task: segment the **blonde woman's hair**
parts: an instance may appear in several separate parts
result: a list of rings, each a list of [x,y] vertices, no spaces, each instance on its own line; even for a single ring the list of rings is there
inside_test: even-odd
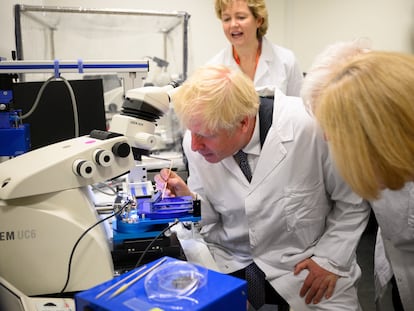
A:
[[[222,130],[232,131],[245,116],[253,117],[257,114],[259,103],[259,97],[256,91],[253,83],[249,77],[239,70],[230,68],[223,65],[211,65],[201,67],[188,79],[184,83],[176,92],[172,94],[172,100],[175,112],[181,122],[185,127],[189,126],[194,118],[203,121],[203,129],[214,132]]]
[[[372,51],[355,56],[351,60],[332,71],[329,81],[320,93],[314,113],[326,135],[336,163],[342,175],[356,193],[367,199],[378,199],[381,188],[388,188],[392,190],[398,190],[408,181],[413,180],[414,174],[414,56],[395,52]]]
[[[215,9],[216,15],[221,21],[223,9],[224,10],[235,1],[242,1],[246,2],[249,9],[256,20],[261,18],[262,22],[261,26],[257,29],[257,37],[260,39],[266,35],[268,28],[269,24],[268,17],[268,12],[266,7],[265,0],[215,0]]]

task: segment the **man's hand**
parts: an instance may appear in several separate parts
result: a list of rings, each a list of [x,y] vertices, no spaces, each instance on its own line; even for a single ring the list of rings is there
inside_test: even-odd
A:
[[[321,267],[311,259],[308,258],[299,263],[295,267],[294,274],[297,275],[304,269],[310,270],[300,291],[300,296],[303,297],[306,295],[305,302],[308,304],[312,302],[315,304],[319,303],[324,296],[328,300],[332,295],[334,291],[336,283],[339,277],[339,276],[326,270]]]
[[[188,196],[192,196],[193,195],[187,185],[181,177],[174,172],[167,169],[162,169],[159,174],[154,176],[154,180],[156,185],[156,189],[160,191],[165,191],[165,197]]]

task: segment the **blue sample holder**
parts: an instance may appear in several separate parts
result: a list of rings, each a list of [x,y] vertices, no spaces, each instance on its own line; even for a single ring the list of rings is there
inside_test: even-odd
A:
[[[123,292],[116,296],[110,298],[115,291],[124,284],[128,283],[135,277],[128,279],[130,275],[137,271],[138,268],[131,271],[111,280],[75,295],[75,300],[76,310],[107,311],[146,311],[155,310],[159,311],[176,310],[188,310],[201,311],[212,310],[216,311],[241,310],[245,311],[247,306],[247,285],[246,281],[235,277],[210,270],[194,265],[196,267],[206,273],[206,283],[184,298],[166,302],[148,298],[145,286],[145,277],[136,282]],[[182,261],[169,257],[163,257],[148,264],[147,270],[161,261],[166,260],[154,272],[161,268],[168,263],[178,262]],[[125,278],[125,282],[108,291],[109,288]]]
[[[152,198],[137,198],[137,209],[130,211],[127,217],[137,219],[136,222],[123,222],[123,215],[117,215],[116,221],[113,225],[113,241],[116,246],[127,240],[153,238],[159,235],[164,228],[168,227],[168,223],[173,223],[177,218],[182,222],[197,222],[201,220],[199,213],[196,213],[197,208],[191,196],[187,196],[161,199],[161,192],[159,192]]]

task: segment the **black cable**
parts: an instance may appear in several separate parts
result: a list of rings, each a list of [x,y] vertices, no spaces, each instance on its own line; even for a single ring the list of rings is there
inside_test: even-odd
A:
[[[173,223],[161,231],[149,244],[145,249],[138,260],[134,268],[136,268],[140,265],[142,260],[150,248],[156,240],[168,230],[172,228],[174,226],[179,223],[179,220],[177,218]]]
[[[113,217],[118,215],[125,209],[127,205],[131,203],[130,199],[123,205],[122,205],[120,209],[112,214],[100,220],[83,232],[74,245],[69,259],[68,267],[68,271],[66,281],[64,286],[60,293],[63,294],[68,284],[70,279],[71,269],[72,262],[75,251],[80,242],[85,236],[88,232],[101,223]]]

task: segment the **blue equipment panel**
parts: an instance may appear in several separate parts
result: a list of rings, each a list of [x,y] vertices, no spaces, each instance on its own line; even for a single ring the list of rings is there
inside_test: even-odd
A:
[[[8,128],[0,128],[0,156],[17,156],[26,152],[30,151],[30,133],[28,124],[23,124],[16,128],[12,127]]]
[[[246,310],[247,304],[247,284],[245,280],[240,279],[195,265],[192,265],[202,271],[205,276],[205,283],[201,286],[190,292],[184,296],[178,296],[174,299],[162,301],[148,297],[148,280],[145,278],[155,273],[165,265],[175,263],[184,262],[179,260],[168,257],[164,257],[148,264],[146,269],[139,271],[143,267],[132,270],[118,277],[85,291],[79,293],[75,295],[75,300],[76,310],[107,311],[144,311],[155,310],[160,311],[165,310],[192,310],[196,311],[207,310],[222,311],[235,310]],[[162,261],[166,261],[145,277],[143,277],[134,283],[133,281],[138,275],[150,270],[153,266],[161,263]],[[185,277],[178,277],[174,283],[178,287],[182,286],[185,281]],[[124,291],[114,296],[115,291],[128,283],[132,284]],[[162,287],[167,286],[169,284],[162,284]]]

